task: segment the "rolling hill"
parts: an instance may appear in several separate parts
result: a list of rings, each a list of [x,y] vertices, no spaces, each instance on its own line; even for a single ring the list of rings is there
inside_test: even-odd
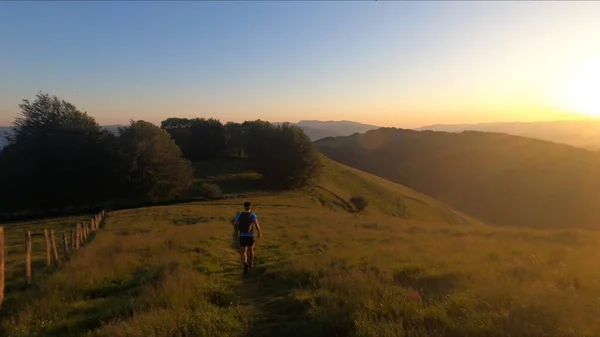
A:
[[[494,224],[526,226],[540,228],[600,228],[600,157],[597,153],[571,146],[511,135],[470,131],[459,133],[408,130],[383,128],[358,135],[323,139],[315,143],[322,153],[336,161],[399,183],[426,194],[478,219]]]
[[[505,122],[491,123],[469,124],[446,124],[432,125],[419,128],[416,130],[446,131],[451,132],[474,131],[494,132],[522,136],[566,144],[593,150],[600,150],[600,120],[596,119],[589,120],[572,120],[540,122]]]
[[[321,175],[316,188],[310,190],[309,195],[317,202],[334,210],[342,208],[348,210],[347,200],[353,195],[359,195],[365,197],[370,204],[366,214],[379,214],[423,221],[452,224],[478,224],[478,222],[460,214],[447,206],[423,194],[387,180],[332,161],[324,157],[325,170]]]
[[[58,218],[5,225],[7,250],[6,297],[0,315],[0,336],[110,336],[237,336],[262,337],[341,336],[387,337],[406,336],[438,337],[461,336],[530,336],[593,337],[600,332],[596,294],[600,291],[600,270],[597,266],[597,248],[600,238],[597,233],[576,230],[560,231],[492,227],[484,225],[451,225],[463,220],[445,206],[407,188],[327,160],[317,187],[291,192],[251,196],[264,233],[256,246],[255,268],[243,277],[238,249],[229,221],[246,198],[239,198],[111,211],[100,230],[56,269],[45,267],[42,229],[55,228],[64,232],[82,218]],[[208,162],[198,166],[200,179],[224,184],[239,179],[259,179],[239,162],[221,163],[210,171]],[[27,286],[22,270],[23,238],[27,230],[34,232],[34,285]],[[349,213],[342,199],[354,193],[364,194],[372,203],[365,213]]]
[[[364,214],[390,216],[427,222],[445,223],[454,225],[479,224],[476,220],[467,217],[451,209],[447,206],[427,196],[400,185],[378,177],[332,161],[323,155],[324,169],[315,185],[295,192],[289,192],[285,194],[287,198],[307,207],[323,207],[334,212],[353,213],[353,208],[348,201],[352,195],[359,195],[364,197],[370,202]],[[260,175],[246,168],[243,160],[222,161],[201,163],[196,165],[196,175],[198,179],[197,184],[207,183],[217,184],[225,194],[236,195],[247,193],[264,195],[259,181]]]

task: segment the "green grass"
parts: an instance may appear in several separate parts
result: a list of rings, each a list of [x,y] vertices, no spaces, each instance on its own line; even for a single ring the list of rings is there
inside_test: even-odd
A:
[[[32,279],[33,283],[37,283],[42,282],[46,275],[54,271],[55,267],[47,267],[46,262],[46,255],[44,229],[54,229],[55,233],[55,240],[59,256],[64,256],[64,248],[62,237],[63,232],[67,234],[69,245],[71,241],[70,234],[70,230],[75,228],[77,222],[89,221],[89,217],[78,216],[76,217],[56,218],[16,223],[3,224],[5,235],[5,252],[6,260],[5,269],[6,273],[5,296],[5,303],[3,311],[14,302],[19,300],[27,289],[27,284],[25,276],[25,239],[27,231],[31,231],[32,247]]]
[[[262,187],[260,174],[245,167],[245,162],[241,159],[231,159],[227,160],[222,160],[198,163],[194,163],[194,168],[196,179],[189,195],[196,196],[201,189],[202,183],[214,184],[218,185],[224,194],[237,194],[261,191]]]
[[[446,223],[451,224],[479,224],[479,222],[473,219],[452,210],[443,204],[404,186],[396,184],[381,178],[332,161],[323,156],[323,160],[325,167],[324,171],[319,180],[317,187],[309,192],[313,199],[332,209],[346,209],[351,205],[346,205],[351,196],[355,194],[363,196],[368,200],[370,205],[367,209],[367,214],[383,214],[402,218]]]
[[[110,213],[105,226],[87,246],[56,272],[44,274],[35,287],[19,293],[20,300],[0,312],[0,336],[365,336],[449,337],[460,336],[600,336],[598,296],[600,292],[600,236],[592,231],[537,231],[525,229],[492,227],[482,224],[458,225],[444,217],[433,216],[447,210],[444,206],[397,185],[376,184],[372,177],[340,166],[329,166],[320,188],[253,198],[264,236],[257,244],[256,267],[249,276],[243,277],[230,222],[243,200],[226,200],[124,210]],[[374,200],[367,214],[352,213],[334,202],[337,195],[354,193],[354,187]],[[420,207],[410,206],[412,217],[402,217],[396,214],[385,193],[402,199],[412,197]]]

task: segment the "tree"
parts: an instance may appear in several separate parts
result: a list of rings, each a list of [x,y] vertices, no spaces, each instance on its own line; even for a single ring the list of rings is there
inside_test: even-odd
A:
[[[244,156],[244,141],[243,134],[244,130],[243,125],[238,123],[233,122],[229,122],[224,126],[224,130],[226,141],[226,147],[225,154],[236,157],[241,158]]]
[[[180,148],[186,158],[190,158],[190,154],[188,149],[191,132],[190,133],[190,128],[192,124],[192,120],[187,118],[179,118],[171,117],[161,122],[161,128],[167,131],[175,142]]]
[[[259,166],[261,158],[260,154],[265,151],[265,149],[269,147],[269,137],[274,131],[275,126],[268,122],[260,120],[253,121],[245,121],[242,125],[242,140],[244,153],[247,155],[254,166]]]
[[[11,180],[7,185],[10,191],[6,194],[12,198],[11,202],[15,207],[42,208],[48,210],[57,209],[61,211],[68,207],[79,207],[96,202],[105,196],[110,186],[110,170],[106,169],[110,157],[105,143],[111,138],[108,132],[102,130],[95,120],[84,112],[80,111],[72,104],[53,96],[39,92],[33,102],[26,99],[20,104],[21,114],[15,119],[11,134],[8,138],[9,143],[1,154],[4,179]]]
[[[204,161],[218,158],[224,153],[226,145],[226,140],[224,127],[219,120],[211,118],[210,119],[199,118],[193,119],[190,129],[190,135],[187,149],[189,153],[188,159],[195,161]]]
[[[167,132],[146,121],[131,121],[129,126],[119,129],[118,146],[121,161],[121,182],[126,186],[123,192],[124,195],[135,200],[144,202],[148,201],[153,202],[175,198],[180,196],[192,185],[194,177],[190,162],[182,157],[182,152]]]
[[[0,193],[0,213],[8,213],[12,215],[15,211],[22,209],[26,206],[26,200],[27,192],[25,189],[19,188],[19,182],[25,181],[27,177],[22,177],[18,174],[24,172],[17,169],[14,156],[18,153],[15,148],[15,144],[11,144],[0,150],[0,186],[2,186]]]
[[[170,117],[165,120],[161,122],[161,128],[166,130],[181,129],[189,129],[193,121],[187,118]]]
[[[227,142],[225,128],[219,120],[212,118],[208,119],[202,118],[195,118],[191,119],[171,117],[161,122],[161,128],[168,131],[187,159],[194,161],[204,161],[218,158],[224,154],[226,150]]]
[[[247,141],[248,153],[252,163],[268,185],[272,187],[288,189],[301,187],[310,184],[317,176],[321,168],[321,163],[319,154],[308,137],[304,133],[302,129],[289,123],[284,123],[277,126],[260,122],[248,123]]]

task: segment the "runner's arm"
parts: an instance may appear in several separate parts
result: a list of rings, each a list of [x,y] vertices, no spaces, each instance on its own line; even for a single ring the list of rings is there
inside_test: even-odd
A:
[[[261,233],[261,229],[257,218],[256,220],[255,218],[254,223],[254,224],[256,228],[258,234],[258,238],[261,238],[262,234]]]

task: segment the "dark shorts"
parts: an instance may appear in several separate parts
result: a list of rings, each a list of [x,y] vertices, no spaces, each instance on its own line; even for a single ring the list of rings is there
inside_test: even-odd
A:
[[[253,246],[255,242],[254,237],[241,236],[240,239],[240,246],[242,247],[246,247]]]

